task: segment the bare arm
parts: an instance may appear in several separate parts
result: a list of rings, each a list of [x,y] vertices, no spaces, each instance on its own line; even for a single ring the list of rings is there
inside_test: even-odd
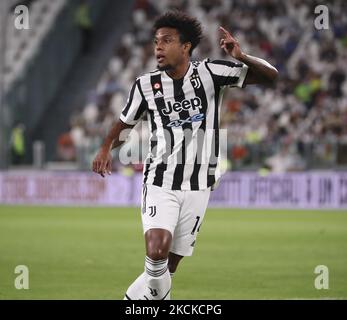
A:
[[[121,145],[125,141],[120,141],[120,135],[122,130],[131,128],[134,126],[126,124],[119,120],[114,124],[108,134],[98,152],[93,162],[92,166],[92,170],[97,173],[104,177],[106,173],[111,174],[112,163],[112,159],[111,150]]]
[[[278,74],[278,70],[266,61],[260,58],[254,57],[250,55],[245,54],[238,60],[244,63],[249,67],[244,83],[245,85],[250,84],[273,84],[277,80]]]
[[[129,125],[125,123],[120,120],[117,120],[119,121],[115,122],[106,138],[101,148],[106,148],[111,146],[111,150],[116,148],[125,142],[123,141],[125,140],[119,140],[120,135],[122,131],[126,129],[130,129],[134,127],[133,125]]]
[[[245,79],[244,84],[271,84],[275,82],[278,76],[278,72],[276,68],[266,61],[260,58],[254,57],[250,55],[245,54],[241,49],[239,44],[237,40],[231,36],[231,35],[227,30],[220,26],[220,30],[222,31],[223,35],[220,41],[221,48],[223,48],[226,53],[248,66],[248,71]]]

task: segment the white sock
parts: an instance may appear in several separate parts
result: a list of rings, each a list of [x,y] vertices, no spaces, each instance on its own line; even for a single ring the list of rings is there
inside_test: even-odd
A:
[[[146,275],[144,271],[130,286],[127,290],[125,295],[124,300],[145,300],[144,295],[149,291],[147,290],[146,289]]]
[[[172,286],[172,279],[174,275],[175,274],[170,272],[171,282],[171,288],[170,292],[169,292],[164,300],[171,300],[171,296]]]
[[[170,274],[168,268],[168,259],[158,260],[153,260],[146,256],[145,262],[146,284],[148,289],[148,293],[144,296],[150,300],[163,300],[167,298],[170,292],[171,288],[171,279]]]

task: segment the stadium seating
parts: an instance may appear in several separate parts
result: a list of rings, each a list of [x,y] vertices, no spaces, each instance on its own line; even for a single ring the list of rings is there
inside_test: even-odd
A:
[[[8,15],[7,37],[7,47],[5,61],[5,74],[4,76],[6,87],[9,88],[16,78],[20,76],[24,68],[37,51],[42,41],[54,22],[56,17],[65,4],[67,0],[46,1],[48,0],[35,0],[30,3],[29,28],[28,30],[19,30],[14,27],[14,23],[15,15]],[[12,1],[14,6],[18,1]]]

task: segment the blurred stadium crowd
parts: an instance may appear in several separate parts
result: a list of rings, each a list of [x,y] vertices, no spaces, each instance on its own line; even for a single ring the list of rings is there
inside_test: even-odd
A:
[[[123,36],[122,43],[117,46],[108,67],[94,92],[89,95],[88,101],[82,113],[74,115],[71,121],[72,128],[70,134],[72,144],[80,149],[87,150],[91,157],[100,143],[100,139],[105,135],[113,120],[117,118],[126,100],[128,91],[134,79],[143,73],[155,69],[156,63],[153,56],[151,27],[155,16],[169,9],[183,10],[197,17],[203,23],[205,39],[194,53],[192,60],[207,58],[227,58],[218,45],[218,25],[225,26],[236,36],[245,52],[264,58],[277,67],[280,72],[279,83],[273,88],[266,88],[251,86],[243,90],[228,90],[225,95],[222,113],[222,128],[228,128],[228,156],[229,168],[234,169],[268,167],[275,171],[301,170],[316,167],[330,167],[344,162],[343,155],[346,151],[344,146],[347,142],[347,63],[347,26],[346,5],[344,1],[331,1],[327,4],[329,9],[329,30],[316,30],[314,24],[315,15],[314,10],[319,3],[314,1],[293,1],[279,2],[274,0],[252,1],[205,0],[197,1],[165,1],[137,0],[133,11],[132,28]]]
[[[118,119],[132,83],[137,76],[156,68],[156,62],[153,56],[152,23],[157,15],[169,9],[183,10],[195,16],[202,22],[205,38],[193,54],[192,60],[199,60],[207,57],[229,59],[219,47],[219,25],[225,26],[238,39],[244,52],[266,59],[280,71],[280,77],[276,86],[269,88],[250,86],[243,90],[237,89],[225,91],[221,128],[228,128],[227,168],[234,170],[268,168],[276,172],[317,168],[326,168],[346,164],[347,144],[347,27],[346,2],[341,0],[326,2],[329,9],[329,30],[316,30],[314,23],[316,6],[321,4],[317,1],[235,0],[168,0],[164,1],[146,0],[137,0],[133,12],[131,28],[124,35],[121,43],[116,45],[114,54],[96,88],[87,94],[87,102],[82,112],[73,115],[71,119],[71,130],[59,136],[58,146],[61,159],[70,160],[77,158],[88,166],[103,138],[114,120]],[[148,140],[148,135],[143,134],[142,139]]]

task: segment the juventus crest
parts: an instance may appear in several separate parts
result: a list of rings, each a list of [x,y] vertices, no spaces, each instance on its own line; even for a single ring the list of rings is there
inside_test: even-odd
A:
[[[198,74],[194,73],[190,78],[190,80],[192,84],[193,88],[198,89],[201,87],[201,82],[200,78]]]

